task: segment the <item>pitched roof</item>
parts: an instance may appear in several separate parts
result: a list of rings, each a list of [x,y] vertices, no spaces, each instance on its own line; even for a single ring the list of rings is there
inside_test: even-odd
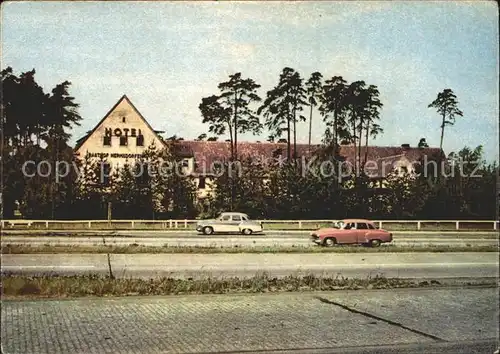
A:
[[[397,162],[405,158],[411,163],[416,163],[426,156],[429,162],[435,160],[439,157],[444,155],[441,149],[437,148],[414,148],[387,146],[369,146],[367,153],[367,161],[371,161],[366,165],[366,172],[374,177],[386,176],[392,169]],[[230,146],[230,142],[208,141],[190,141],[185,140],[174,142],[179,156],[184,157],[194,157],[195,163],[195,168],[194,173],[210,173],[214,165],[221,162],[229,160],[231,155]],[[240,158],[251,158],[263,162],[280,156],[285,159],[287,155],[287,143],[275,143],[239,142],[237,147]],[[352,166],[357,159],[356,149],[354,145],[342,145],[339,154],[346,159],[344,161]],[[320,145],[312,145],[310,149],[308,144],[297,144],[297,158],[310,157]],[[366,147],[361,147],[361,160],[364,161]]]
[[[94,127],[91,131],[87,132],[87,134],[77,140],[74,149],[75,153],[107,118],[123,100],[127,101],[128,103],[133,109],[144,123],[153,133],[160,141],[164,140],[157,134],[163,131],[154,130],[140,112],[134,105],[128,97],[124,94],[115,104],[104,116]]]
[[[193,157],[198,164],[196,172],[202,172],[205,165],[205,171],[209,171],[212,164],[230,160],[231,153],[231,146],[229,142],[209,141],[178,141],[177,143],[182,150],[185,157]],[[287,152],[287,144],[283,143],[274,143],[240,142],[236,145],[239,158],[245,158],[250,157],[254,159],[268,159],[278,155],[286,158]],[[297,156],[308,155],[308,145],[297,145]]]

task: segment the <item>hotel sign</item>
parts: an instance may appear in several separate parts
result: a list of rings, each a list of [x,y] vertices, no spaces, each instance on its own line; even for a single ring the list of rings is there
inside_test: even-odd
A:
[[[134,137],[142,135],[141,129],[131,128],[114,128],[116,129],[109,128],[105,128],[105,136],[110,137],[115,136],[119,137],[123,136],[127,137],[129,136]],[[130,136],[129,134],[130,131]]]

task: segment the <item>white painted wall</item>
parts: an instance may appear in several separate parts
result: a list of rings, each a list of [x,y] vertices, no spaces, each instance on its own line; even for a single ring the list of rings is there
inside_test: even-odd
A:
[[[104,119],[76,152],[82,159],[87,153],[94,154],[105,154],[106,160],[110,163],[112,168],[123,165],[127,162],[131,163],[137,158],[133,156],[129,157],[122,156],[125,154],[131,154],[135,155],[144,153],[151,144],[155,144],[157,148],[161,148],[163,143],[134,108],[128,99],[124,96],[117,105]],[[119,137],[114,134],[121,130],[123,137],[127,131],[128,138],[127,141],[127,146],[121,146]],[[110,129],[112,134],[111,141],[111,146],[104,146],[104,137],[106,134],[106,129]],[[136,141],[137,138],[132,136],[135,129],[136,137],[140,132],[144,137],[144,146],[137,146]],[[114,158],[114,154],[122,154]],[[94,159],[98,160],[97,155]]]

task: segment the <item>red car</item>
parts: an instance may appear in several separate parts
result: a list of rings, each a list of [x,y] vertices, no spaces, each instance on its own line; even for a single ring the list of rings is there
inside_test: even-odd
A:
[[[322,246],[333,246],[337,244],[356,244],[367,245],[373,247],[378,247],[383,243],[392,242],[393,238],[392,233],[382,229],[378,229],[373,222],[365,219],[344,219],[334,224],[333,228],[321,228],[311,233],[311,241]]]

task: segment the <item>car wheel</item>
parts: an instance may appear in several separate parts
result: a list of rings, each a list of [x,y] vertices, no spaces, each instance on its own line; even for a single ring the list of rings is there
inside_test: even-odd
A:
[[[370,241],[370,246],[373,247],[377,247],[381,245],[381,241],[376,239],[374,239]]]
[[[333,238],[326,238],[324,241],[324,245],[328,247],[331,247],[335,245],[336,244],[336,240]]]
[[[214,231],[212,227],[206,226],[208,227],[204,227],[203,232],[205,235],[209,235],[213,234]]]
[[[242,232],[244,235],[250,235],[252,234],[252,230],[250,229],[243,229]]]

